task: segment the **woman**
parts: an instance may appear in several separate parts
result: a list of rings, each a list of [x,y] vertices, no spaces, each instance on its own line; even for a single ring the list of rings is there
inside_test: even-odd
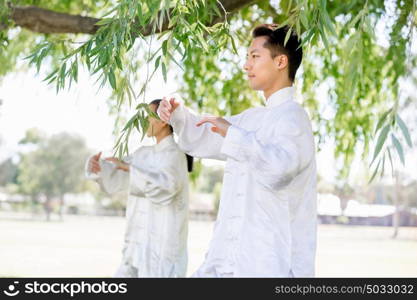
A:
[[[180,151],[173,138],[172,126],[160,120],[150,117],[147,136],[156,138],[156,145],[141,147],[130,156],[122,161],[115,158],[100,159],[101,152],[89,159],[86,168],[88,178],[95,179],[107,193],[112,194],[124,190],[129,190],[128,201],[126,210],[127,224],[122,263],[116,273],[115,277],[185,277],[187,266],[188,203],[188,171],[192,170],[192,158]],[[148,104],[155,113],[161,100],[157,99]]]

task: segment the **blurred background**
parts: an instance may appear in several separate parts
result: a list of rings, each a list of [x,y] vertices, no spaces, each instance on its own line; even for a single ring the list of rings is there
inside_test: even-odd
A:
[[[31,276],[54,277],[78,276],[87,277],[111,277],[120,262],[125,222],[124,218],[126,199],[124,193],[111,198],[99,190],[97,183],[84,179],[84,166],[88,156],[99,151],[112,155],[114,117],[102,103],[102,99],[106,97],[106,90],[97,91],[87,76],[76,90],[61,93],[57,96],[54,90],[42,85],[40,76],[29,73],[9,75],[0,86],[2,100],[0,108],[1,147],[0,172],[0,277],[25,277]],[[353,164],[349,179],[338,179],[331,143],[318,152],[317,161],[319,170],[318,193],[318,211],[320,224],[318,230],[317,275],[329,277],[392,276],[417,276],[417,191],[416,168],[410,165],[397,172],[395,177],[387,176],[368,185],[366,169],[360,162]],[[223,163],[205,159],[196,163],[197,178],[192,178],[190,204],[189,247],[189,276],[202,262],[212,233],[213,223],[216,217],[223,173]],[[130,140],[131,150],[154,141],[148,140],[141,141],[137,134]],[[159,97],[159,89],[153,89],[154,93],[149,95],[150,100]],[[165,85],[166,94],[173,92],[173,86]],[[409,123],[411,132],[415,132],[416,123]],[[407,153],[407,160],[412,161],[415,154]]]
[[[316,274],[321,277],[417,277],[417,116],[417,44],[416,40],[417,6],[414,0],[361,1],[243,0],[200,1],[212,6],[198,6],[199,1],[150,1],[0,0],[0,277],[108,277],[113,275],[120,263],[125,224],[126,194],[109,197],[100,190],[95,182],[84,180],[85,159],[102,150],[104,156],[110,156],[123,127],[136,112],[136,104],[179,93],[188,105],[199,112],[220,115],[236,114],[249,107],[262,105],[263,96],[249,88],[242,68],[251,31],[256,23],[289,23],[306,42],[303,63],[296,77],[297,99],[310,114],[316,139],[318,175],[318,240]],[[211,237],[218,207],[224,164],[213,160],[196,160],[194,172],[190,175],[189,276],[202,264]],[[120,19],[131,25],[138,15],[146,14],[147,20],[163,21],[158,12],[169,12],[175,6],[177,10],[175,31],[171,34],[138,37],[131,46]],[[90,35],[98,29],[62,28],[60,22],[73,15],[100,17],[112,10],[101,24],[101,35]],[[219,16],[218,3],[237,5],[227,21],[211,25],[212,15]],[[140,147],[154,142],[133,131],[127,142],[131,152]],[[62,13],[61,18],[48,18],[47,10],[41,22],[35,23],[38,9],[24,7],[31,5]],[[34,18],[21,18],[24,14],[8,14],[13,6]],[[123,5],[133,4],[133,14],[124,14]],[[236,45],[229,39],[232,32]]]

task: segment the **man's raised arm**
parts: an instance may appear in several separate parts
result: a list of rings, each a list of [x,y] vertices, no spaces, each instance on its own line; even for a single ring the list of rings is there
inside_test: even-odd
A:
[[[209,124],[205,124],[202,126],[196,126],[204,118],[195,114],[182,103],[174,98],[169,99],[163,98],[160,104],[157,112],[160,118],[171,125],[178,137],[178,144],[181,150],[194,157],[207,158],[225,160],[226,156],[220,153],[224,138],[214,132],[215,128]],[[232,117],[229,120],[236,118]]]

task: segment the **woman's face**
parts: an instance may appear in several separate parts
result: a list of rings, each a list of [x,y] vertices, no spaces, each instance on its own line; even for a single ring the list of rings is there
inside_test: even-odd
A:
[[[149,127],[147,131],[147,135],[148,137],[152,137],[157,136],[163,129],[164,131],[165,126],[167,126],[167,123],[152,117],[149,117]],[[156,105],[152,104],[148,106],[151,110],[152,111],[156,113],[156,109],[157,109]]]

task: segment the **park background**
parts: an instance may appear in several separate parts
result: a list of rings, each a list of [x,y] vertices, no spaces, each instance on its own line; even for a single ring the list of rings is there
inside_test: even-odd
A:
[[[231,33],[236,32],[237,52],[233,52],[229,38],[219,50],[200,38],[212,35],[215,43],[223,34],[215,31],[205,32],[200,25],[186,35],[196,48],[187,48],[184,61],[164,46],[164,38],[143,37],[138,40],[128,54],[117,53],[128,72],[102,70],[92,76],[90,68],[80,62],[76,82],[56,89],[56,81],[48,85],[44,80],[56,66],[61,74],[63,49],[72,50],[86,41],[86,34],[54,36],[53,32],[36,32],[36,27],[25,25],[14,15],[14,23],[0,29],[2,41],[0,52],[0,277],[111,277],[120,262],[125,223],[124,216],[126,200],[124,194],[109,197],[101,191],[95,183],[84,179],[84,165],[88,156],[99,151],[110,157],[120,136],[124,137],[124,127],[139,110],[136,105],[167,95],[177,95],[197,111],[222,115],[238,113],[250,106],[262,106],[262,95],[249,90],[242,69],[251,26],[265,22],[288,22],[305,35],[311,32],[311,46],[305,52],[305,58],[296,79],[297,99],[307,110],[311,116],[316,138],[318,174],[318,208],[319,220],[316,270],[319,277],[417,277],[417,152],[413,146],[417,143],[416,129],[417,45],[415,32],[417,15],[414,1],[352,1],[349,5],[340,1],[245,1],[230,18]],[[191,176],[188,276],[202,263],[211,237],[219,199],[224,163],[210,160],[198,160]],[[111,1],[11,1],[18,8],[33,5],[65,13],[100,16],[116,3]],[[154,142],[146,138],[142,140],[139,127],[131,131],[129,138],[123,141],[131,150]],[[144,7],[149,3],[160,3],[157,9],[164,10],[166,1],[139,1]],[[126,93],[123,84],[127,78],[132,82],[132,91]],[[175,32],[166,44],[179,41],[181,32]],[[70,73],[63,72],[67,81],[74,76],[72,64]],[[403,131],[399,115],[408,129]],[[103,27],[111,24],[110,20],[101,23]],[[184,1],[186,7],[191,6],[191,1]],[[306,13],[307,25],[301,16]],[[133,2],[122,0],[119,5]],[[220,1],[226,6],[230,1]],[[117,11],[112,17],[120,17]]]

